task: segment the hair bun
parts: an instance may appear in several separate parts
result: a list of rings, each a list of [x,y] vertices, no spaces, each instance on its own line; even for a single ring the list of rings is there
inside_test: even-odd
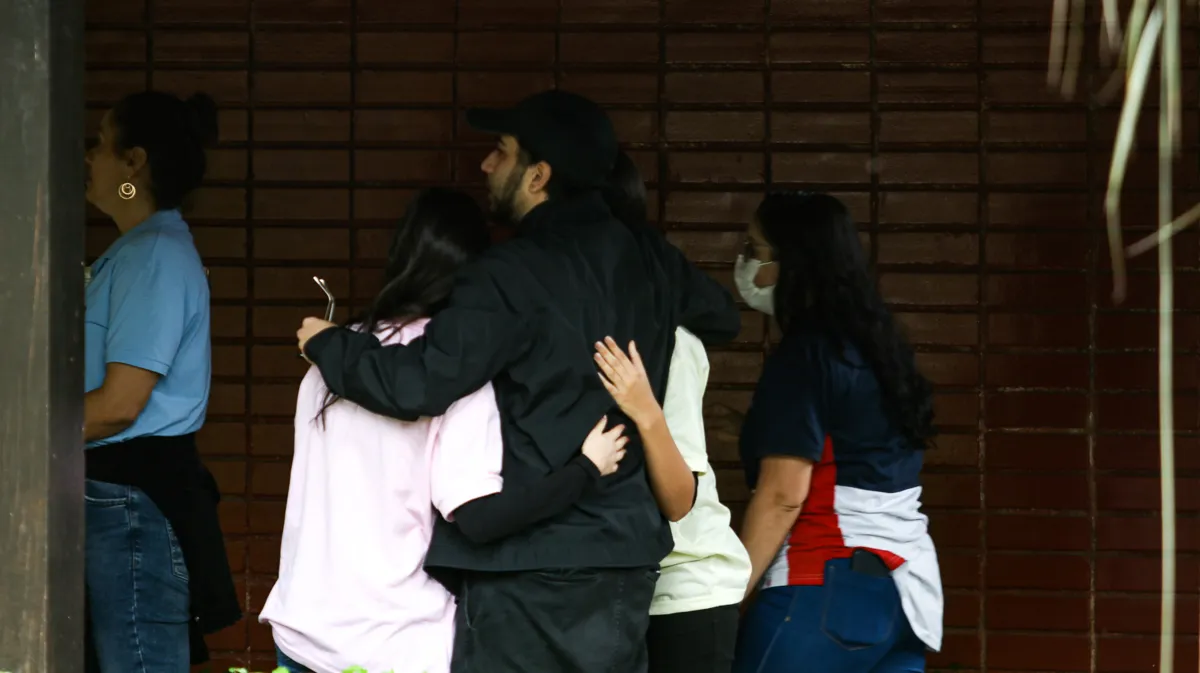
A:
[[[207,147],[216,143],[218,135],[218,125],[217,106],[212,97],[204,93],[195,93],[185,101],[190,113],[190,122],[193,134]]]

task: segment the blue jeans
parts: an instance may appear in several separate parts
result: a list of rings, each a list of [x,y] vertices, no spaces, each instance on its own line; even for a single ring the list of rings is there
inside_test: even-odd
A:
[[[180,546],[168,521],[154,503],[140,489],[87,479],[85,489],[86,511],[86,584],[93,638],[101,673],[186,673],[190,672],[188,572]]]
[[[894,580],[890,577],[874,577],[851,571],[848,558],[826,563],[824,585],[776,587],[764,590],[748,611],[742,625],[733,668],[734,673],[790,673],[801,669],[823,673],[922,673],[925,669],[925,644],[915,636],[902,608]]]
[[[315,673],[310,669],[288,657],[277,645],[276,649],[277,659],[277,666],[287,669],[288,673]]]

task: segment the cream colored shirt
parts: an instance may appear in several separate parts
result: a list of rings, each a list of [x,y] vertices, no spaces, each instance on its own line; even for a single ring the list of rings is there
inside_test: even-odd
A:
[[[736,604],[742,600],[751,574],[751,564],[747,551],[730,527],[730,512],[719,500],[715,475],[708,461],[702,403],[709,372],[709,364],[703,344],[689,332],[680,327],[676,332],[676,343],[671,359],[668,382],[663,406],[668,428],[689,468],[698,475],[696,501],[691,511],[680,522],[670,524],[675,544],[673,551],[664,560],[650,611],[651,615],[677,614]]]

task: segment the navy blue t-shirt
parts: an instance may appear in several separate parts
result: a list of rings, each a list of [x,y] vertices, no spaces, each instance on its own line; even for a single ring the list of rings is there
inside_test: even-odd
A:
[[[772,567],[777,573],[773,584],[821,584],[825,561],[847,557],[855,546],[871,547],[856,536],[889,536],[889,517],[913,515],[919,507],[922,450],[915,450],[886,414],[877,377],[857,348],[826,335],[813,322],[796,321],[767,361],[742,429],[739,448],[749,487],[756,485],[764,456],[794,456],[815,462],[810,491],[780,559]],[[880,552],[893,568],[904,561],[896,555]]]

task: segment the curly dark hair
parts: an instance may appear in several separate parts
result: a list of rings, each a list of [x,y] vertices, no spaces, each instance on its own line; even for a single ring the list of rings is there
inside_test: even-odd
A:
[[[878,380],[886,413],[915,449],[928,448],[936,434],[931,384],[916,367],[914,352],[880,295],[858,236],[857,227],[844,203],[829,194],[804,192],[782,192],[766,195],[755,214],[767,243],[771,246],[779,267],[779,279],[774,291],[775,319],[785,334],[800,315],[810,316],[812,324],[840,342],[849,344],[858,350],[872,368]]]

